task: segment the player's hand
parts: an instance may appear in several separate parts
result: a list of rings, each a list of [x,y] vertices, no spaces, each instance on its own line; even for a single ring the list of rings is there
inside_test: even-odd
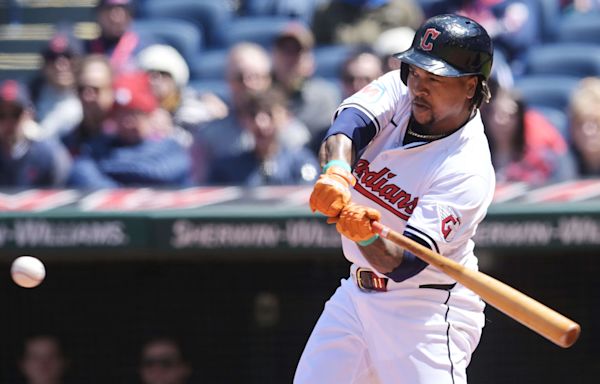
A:
[[[339,217],[330,218],[326,221],[331,224],[336,222],[336,228],[339,233],[352,240],[355,242],[359,242],[367,240],[373,237],[376,233],[370,223],[375,220],[378,221],[381,219],[381,214],[375,209],[352,203],[348,203],[341,211]]]
[[[315,184],[309,200],[310,207],[313,212],[318,211],[329,217],[334,217],[338,216],[343,207],[349,202],[351,197],[350,186],[354,185],[356,181],[353,175],[341,167],[333,166],[328,168],[325,173],[321,175]]]

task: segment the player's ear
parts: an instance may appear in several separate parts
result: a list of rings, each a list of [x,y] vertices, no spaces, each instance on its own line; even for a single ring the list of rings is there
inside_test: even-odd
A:
[[[467,99],[472,99],[474,98],[478,83],[478,79],[477,76],[470,76],[465,79],[465,87],[466,95]]]

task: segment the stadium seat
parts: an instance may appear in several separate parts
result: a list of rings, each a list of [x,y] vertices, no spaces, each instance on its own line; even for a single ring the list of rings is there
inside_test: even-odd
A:
[[[316,66],[315,76],[331,79],[339,79],[342,65],[354,48],[352,46],[339,44],[341,45],[335,45],[319,46],[314,49],[314,51]]]
[[[526,76],[519,78],[515,81],[515,87],[521,94],[528,105],[532,107],[549,107],[564,111],[567,109],[572,92],[577,85],[580,79],[576,77],[569,76],[547,75],[541,76]]]
[[[541,35],[543,41],[546,42],[554,41],[556,39],[557,31],[557,27],[560,17],[560,6],[559,1],[555,0],[539,0],[540,15],[540,19]]]
[[[282,16],[301,20],[309,24],[312,20],[316,7],[323,0],[305,0],[301,1],[293,0],[246,0],[242,2],[241,10],[242,14],[249,16]]]
[[[157,43],[161,43],[173,46],[189,63],[193,59],[202,48],[203,42],[201,30],[195,25],[189,22],[182,20],[162,18],[154,18],[150,19],[146,19],[134,20],[133,29],[141,35],[146,36]]]
[[[226,47],[230,47],[239,42],[245,41],[257,43],[267,49],[270,49],[275,38],[284,28],[290,22],[289,18],[273,16],[249,16],[247,17],[237,17],[228,25],[224,33],[224,43]]]
[[[212,79],[223,80],[225,77],[225,68],[227,60],[228,50],[226,49],[219,50],[212,50],[200,52],[200,53],[190,60],[190,66],[191,78],[195,80],[201,80]]]
[[[525,63],[525,73],[529,75],[566,75],[579,77],[592,76],[600,76],[600,45],[596,44],[574,43],[554,43],[530,48]]]
[[[563,17],[558,25],[558,33],[557,40],[563,42],[577,42],[600,43],[600,12],[592,12],[590,13],[574,13],[567,16]]]
[[[190,21],[201,27],[205,37],[205,45],[211,48],[219,48],[223,47],[223,33],[228,26],[233,14],[227,2],[214,0],[147,0],[140,10],[140,16],[147,18],[163,18],[161,17],[180,19]]]

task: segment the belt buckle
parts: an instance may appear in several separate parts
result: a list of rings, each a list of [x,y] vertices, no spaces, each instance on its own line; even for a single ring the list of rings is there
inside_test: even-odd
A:
[[[369,291],[386,292],[387,290],[387,278],[382,278],[377,276],[373,271],[363,268],[358,268],[356,272],[356,277],[357,283],[360,289],[369,292]]]

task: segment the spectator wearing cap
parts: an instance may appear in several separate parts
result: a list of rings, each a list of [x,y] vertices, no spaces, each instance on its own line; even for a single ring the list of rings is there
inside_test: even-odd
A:
[[[332,0],[326,2],[316,10],[311,27],[319,45],[338,44],[361,45],[372,45],[382,32],[395,28],[406,26],[416,30],[424,20],[424,13],[419,1],[411,0]]]
[[[105,131],[111,130],[110,126],[111,122],[109,118],[114,104],[114,94],[112,85],[113,79],[113,75],[110,63],[106,57],[99,54],[85,56],[82,60],[76,73],[76,85],[78,98],[82,107],[83,115],[81,120],[75,129],[61,139],[63,143],[73,157],[79,155],[83,149],[81,148],[88,145],[92,142]]]
[[[400,61],[392,55],[402,52],[410,48],[415,34],[415,30],[409,27],[396,27],[382,32],[373,44],[373,49],[383,62],[383,71],[386,73],[392,70],[400,69]]]
[[[190,131],[197,129],[200,124],[225,117],[228,112],[226,104],[217,96],[211,93],[200,94],[191,88],[187,87],[189,79],[189,68],[183,57],[173,47],[166,45],[152,45],[141,51],[138,56],[139,66],[149,74],[152,90],[161,107],[171,115],[175,125]]]
[[[315,60],[313,52],[314,42],[314,37],[311,31],[303,24],[299,22],[290,22],[275,39],[272,51],[273,69],[275,84],[281,87],[286,92],[290,102],[290,110],[296,117],[306,125],[310,132],[312,137],[321,137],[328,128],[334,113],[341,100],[340,92],[336,85],[324,79],[313,77],[315,69]]]
[[[32,99],[36,109],[36,117],[41,127],[41,134],[45,137],[61,137],[72,131],[82,118],[82,108],[76,94],[75,77],[75,71],[81,52],[81,47],[78,41],[65,31],[60,31],[52,37],[42,54],[44,60],[41,74],[33,80],[30,86]]]
[[[187,151],[178,142],[171,138],[155,137],[152,116],[159,106],[151,90],[147,74],[140,72],[131,72],[117,77],[114,82],[114,104],[112,114],[116,129],[114,133],[104,133],[96,138],[75,160],[69,183],[74,187],[91,189],[130,186],[184,186],[189,184],[190,176],[190,161]]]
[[[312,184],[318,175],[319,164],[315,156],[309,149],[302,147],[291,148],[279,138],[289,130],[288,126],[293,122],[293,117],[288,110],[285,93],[276,88],[271,88],[265,91],[252,94],[245,99],[240,112],[241,121],[245,130],[251,134],[255,143],[253,148],[236,155],[223,157],[219,159],[211,170],[210,183],[220,185],[239,185],[252,187],[264,185],[289,185]]]
[[[23,85],[15,80],[5,80],[0,85],[0,186],[29,188],[30,187],[58,187],[63,185],[69,173],[71,163],[70,158],[66,150],[59,141],[52,138],[39,138],[37,132],[39,128],[33,119],[33,111],[31,102],[27,91]]]
[[[87,41],[85,47],[86,53],[102,54],[108,57],[115,72],[117,73],[135,70],[136,64],[135,57],[142,49],[152,43],[134,31],[130,28],[132,24],[134,12],[134,0],[99,0],[96,9],[97,22],[100,28],[100,35],[95,39]]]
[[[209,172],[219,157],[236,155],[253,148],[254,144],[253,137],[243,126],[241,122],[241,116],[246,99],[252,94],[258,92],[263,92],[273,87],[271,59],[267,51],[259,45],[254,43],[243,42],[235,45],[229,50],[225,71],[225,75],[231,95],[231,103],[228,115],[223,119],[210,122],[199,129],[195,132],[192,153],[194,160],[194,179],[196,183],[201,184],[205,183]],[[310,134],[306,126],[297,119],[293,119],[289,125],[285,135],[281,135],[280,139],[285,142],[287,146],[294,148],[306,145],[310,139]]]

